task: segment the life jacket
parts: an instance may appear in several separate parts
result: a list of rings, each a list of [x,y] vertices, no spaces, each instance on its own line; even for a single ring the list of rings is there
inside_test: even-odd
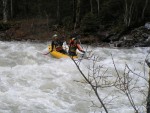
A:
[[[80,45],[80,44],[77,43],[77,40],[70,40],[69,47],[69,51],[72,52],[76,52],[76,49],[79,49],[81,52],[82,49]]]
[[[55,47],[56,51],[59,51],[63,49],[62,44],[63,46],[63,42],[59,41],[55,41],[53,42]]]

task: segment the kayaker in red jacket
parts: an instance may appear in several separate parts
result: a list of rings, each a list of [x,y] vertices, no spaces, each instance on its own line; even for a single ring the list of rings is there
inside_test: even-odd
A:
[[[69,43],[69,55],[72,56],[77,56],[76,51],[77,49],[83,53],[85,53],[85,52],[80,45],[79,41],[77,37],[78,36],[70,36],[72,37]]]

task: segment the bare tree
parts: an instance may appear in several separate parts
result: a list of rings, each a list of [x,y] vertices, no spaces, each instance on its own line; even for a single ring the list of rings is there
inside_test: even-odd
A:
[[[150,113],[150,70],[149,73],[149,82],[148,80],[149,86],[148,90],[147,103],[147,113]],[[150,67],[149,66],[149,68],[150,68]]]
[[[57,0],[57,21],[59,25],[60,19],[60,0]]]
[[[143,8],[142,15],[142,21],[144,18],[145,11],[146,9],[148,4],[148,0],[145,0],[145,4]]]
[[[9,1],[11,2],[10,6],[11,4],[11,9],[10,7],[11,11],[11,18],[13,18],[13,0]]]
[[[91,59],[93,62],[90,69],[90,67],[88,67],[88,73],[86,76],[83,72],[80,67],[80,64],[82,60],[83,59],[77,60],[72,59],[76,66],[79,71],[84,78],[87,84],[88,83],[90,85],[96,96],[101,105],[104,109],[105,112],[107,113],[109,112],[107,108],[109,104],[108,101],[112,101],[108,99],[107,102],[103,100],[99,93],[100,88],[114,88],[114,90],[120,92],[122,95],[127,97],[128,101],[134,110],[135,113],[140,113],[140,111],[136,104],[135,105],[135,99],[133,95],[136,93],[141,94],[139,95],[144,95],[146,100],[146,95],[144,90],[140,88],[142,87],[140,85],[139,87],[139,82],[142,78],[143,79],[148,83],[147,79],[139,74],[135,73],[133,70],[132,71],[126,63],[125,66],[123,73],[119,73],[112,55],[111,55],[114,67],[114,71],[116,72],[116,75],[108,76],[107,73],[108,69],[104,69],[103,66],[104,65],[96,65],[96,63],[100,61],[98,57],[96,57],[93,55],[94,58]],[[149,106],[150,105],[149,96],[148,97],[147,106]],[[100,107],[93,102],[92,102],[94,107]],[[148,113],[150,108],[148,107],[147,109]],[[146,106],[146,103],[144,103],[144,106]],[[108,97],[110,96],[108,93]],[[147,89],[147,86],[143,86],[146,87]],[[103,72],[100,71],[104,70],[103,71]],[[114,99],[112,100],[115,101]],[[113,80],[112,78],[113,76]],[[150,92],[150,90],[148,91]],[[150,93],[148,94],[150,95]]]
[[[149,68],[149,78],[148,82],[149,86],[148,90],[147,103],[147,108],[146,106],[147,110],[147,113],[150,113],[150,63],[147,58],[145,61],[147,64]]]
[[[97,4],[97,9],[98,13],[97,11],[99,17],[100,9],[100,1],[98,0],[96,0]]]
[[[125,8],[124,21],[125,24],[128,28],[130,26],[133,14],[134,6],[133,8],[134,0],[132,0],[130,4],[129,4],[127,0],[123,0],[125,1]]]
[[[7,12],[8,14],[7,4],[7,0],[3,0],[3,21],[5,24],[8,20],[7,14],[8,16]]]
[[[86,81],[91,87],[95,94],[98,99],[99,103],[100,102],[106,113],[108,113],[108,111],[105,105],[98,92],[98,88],[101,86],[98,85],[99,81],[98,83],[99,79],[97,82],[97,78],[96,80],[97,76],[96,78],[95,75],[93,79],[90,79],[90,75],[89,74],[87,78],[80,68],[78,63],[72,58],[72,59],[76,66],[79,71]],[[93,68],[94,70],[93,69],[93,73],[94,75],[96,71],[98,71]],[[95,62],[94,65],[92,66],[95,66]],[[96,61],[95,59],[94,62]],[[98,79],[99,78],[101,77],[98,77]],[[80,62],[80,61],[79,60],[79,62]],[[100,70],[99,69],[99,71],[100,71]]]
[[[91,12],[93,15],[93,0],[90,0]]]
[[[74,27],[74,32],[76,28],[79,24],[80,18],[80,2],[82,1],[78,0],[77,1],[76,13],[76,17]]]
[[[76,21],[76,0],[73,0],[73,23],[77,22]]]
[[[128,27],[133,23],[135,22],[135,21],[140,22],[143,20],[144,20],[145,11],[148,5],[148,0],[145,0],[145,4],[143,0],[144,5],[143,6],[143,10],[142,8],[140,12],[139,10],[140,10],[138,6],[140,4],[137,4],[138,2],[134,0],[124,0],[125,6],[124,21],[124,22],[127,28]],[[141,15],[141,17],[137,17],[140,15]],[[133,21],[134,19],[134,22]]]
[[[137,88],[138,87],[135,87],[137,83],[138,79],[136,80],[134,80],[130,75],[130,74],[132,71],[132,69],[131,71],[126,63],[126,65],[124,71],[124,73],[121,77],[116,67],[113,57],[112,56],[113,65],[114,63],[115,70],[117,74],[117,78],[119,78],[115,80],[117,80],[115,83],[115,87],[124,93],[127,97],[131,105],[135,111],[135,113],[139,113],[138,110],[138,109],[135,104],[133,97],[131,93],[133,90]],[[135,81],[134,83],[132,82]],[[117,86],[116,84],[117,82]],[[133,84],[135,85],[132,85]]]
[[[41,9],[41,1],[39,0],[37,2],[38,9],[38,13],[40,17],[42,12]],[[46,11],[45,12],[47,15]]]

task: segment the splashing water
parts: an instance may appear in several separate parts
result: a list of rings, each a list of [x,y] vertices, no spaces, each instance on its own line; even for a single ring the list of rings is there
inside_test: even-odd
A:
[[[49,55],[44,56],[40,52],[47,47],[48,43],[42,43],[20,42],[0,42],[0,105],[0,113],[99,113],[104,112],[103,108],[93,107],[92,101],[94,101],[96,105],[100,105],[97,100],[96,96],[92,92],[90,86],[85,83],[83,78],[77,69],[75,65],[71,59],[57,59],[53,58]],[[104,67],[108,69],[107,75],[116,75],[112,61],[111,54],[112,54],[116,65],[119,72],[123,72],[126,62],[131,69],[140,74],[147,79],[148,74],[148,70],[147,66],[144,68],[144,61],[148,52],[149,48],[120,49],[100,48],[101,47],[93,48],[95,47],[90,47],[94,55],[99,56],[100,60],[99,65],[103,65]],[[104,98],[109,94],[108,99],[112,100],[107,107],[110,113],[134,113],[133,109],[130,104],[126,96],[121,96],[121,93],[117,93],[113,88],[107,88],[105,89],[100,89],[101,97]],[[145,102],[146,96],[139,94],[133,93],[134,99],[136,104],[142,112],[142,110],[146,110],[141,106]],[[87,66],[92,64],[92,60],[86,60],[86,59],[81,62],[80,66],[84,73],[87,74]],[[145,92],[147,91],[145,80],[141,79],[140,78],[139,85],[141,85]],[[113,100],[114,97],[118,97],[116,98]],[[143,73],[145,69],[145,74]]]

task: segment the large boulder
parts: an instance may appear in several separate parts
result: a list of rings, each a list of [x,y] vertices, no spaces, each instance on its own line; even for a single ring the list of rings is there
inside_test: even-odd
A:
[[[145,23],[145,26],[143,26],[149,30],[150,30],[150,22]]]

